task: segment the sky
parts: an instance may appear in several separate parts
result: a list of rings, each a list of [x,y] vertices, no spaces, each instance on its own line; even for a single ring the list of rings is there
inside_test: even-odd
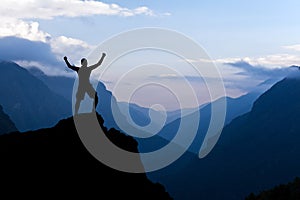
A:
[[[120,0],[105,0],[101,1],[89,0],[85,1],[77,0],[2,0],[0,10],[1,21],[0,28],[0,59],[6,59],[15,61],[24,67],[37,66],[50,75],[60,75],[71,76],[75,75],[66,70],[62,58],[65,54],[73,63],[78,65],[81,58],[88,55],[100,44],[106,40],[120,33],[134,29],[148,27],[157,27],[176,31],[190,38],[203,48],[219,69],[224,81],[226,89],[226,95],[236,97],[254,90],[261,83],[271,78],[280,79],[288,73],[288,67],[292,65],[300,65],[300,39],[299,35],[300,29],[299,21],[300,17],[300,1],[294,0],[279,1],[275,0],[260,1],[256,0],[250,1],[231,0],[225,1],[213,1],[193,0],[188,1],[172,0],[132,0],[128,1]],[[208,95],[203,95],[202,82],[192,81],[192,86],[196,91],[199,98],[200,104],[208,101]],[[136,101],[148,106],[158,100],[152,96],[145,96],[145,92],[135,96]],[[161,80],[165,78],[165,84],[175,84],[179,87],[183,84],[175,78],[171,78],[157,72],[157,79]],[[115,85],[112,81],[113,77],[107,76],[105,80],[108,88],[112,90]],[[149,57],[148,61],[152,59],[154,54],[145,51],[143,55],[137,54],[139,58]],[[149,77],[141,72],[140,79],[153,78],[153,74]],[[183,69],[183,76],[192,77],[192,75],[187,73]],[[130,58],[124,63],[129,69]],[[147,90],[153,95],[153,87]],[[126,91],[126,87],[122,85],[122,91]],[[163,102],[168,106],[168,98]],[[122,100],[122,95],[115,94]],[[166,94],[160,91],[160,95]]]

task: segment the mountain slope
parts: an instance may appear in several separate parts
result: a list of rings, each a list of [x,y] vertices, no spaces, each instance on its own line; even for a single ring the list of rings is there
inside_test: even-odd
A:
[[[1,163],[0,168],[1,174],[1,182],[6,184],[0,188],[3,193],[10,188],[24,195],[36,196],[40,193],[56,197],[68,196],[70,198],[78,197],[78,195],[102,199],[103,197],[122,199],[171,199],[169,195],[165,191],[162,185],[152,183],[147,179],[145,174],[133,174],[121,172],[110,168],[96,160],[85,148],[80,140],[73,122],[73,118],[69,118],[59,122],[55,127],[51,128],[23,133],[16,133],[0,136],[0,157]],[[103,122],[102,117],[98,116],[99,121],[108,138],[117,145],[122,148],[130,151],[137,152],[137,143],[130,137],[124,135],[114,129],[108,131],[103,126]],[[85,118],[91,114],[84,114],[78,117]],[[24,190],[25,193],[19,192]]]
[[[266,191],[262,191],[260,194],[256,195],[255,196],[252,192],[245,200],[283,200],[281,199],[290,200],[299,200],[300,198],[300,178],[296,177],[293,182],[289,182],[288,184],[282,184],[271,189]]]
[[[231,122],[235,118],[250,111],[252,107],[253,103],[258,97],[260,93],[255,92],[249,93],[240,97],[236,98],[227,97],[223,97],[215,101],[204,106],[199,109],[200,116],[200,120],[198,126],[197,134],[194,140],[189,149],[189,150],[197,155],[202,144],[207,131],[209,126],[211,115],[211,110],[212,104],[217,104],[221,101],[226,101],[227,106],[225,118],[225,125]],[[158,135],[166,140],[170,141],[174,136],[180,125],[182,119],[178,118],[165,126],[158,134]],[[182,117],[188,119],[195,119],[195,112],[191,113]],[[160,144],[155,144],[158,140],[154,140],[156,141],[149,145],[153,147],[158,146],[163,146]],[[190,124],[194,123],[194,120],[187,120]],[[162,140],[160,140],[164,143],[166,143]],[[180,112],[178,115],[180,116]]]
[[[17,131],[17,129],[14,124],[10,119],[8,115],[7,114],[3,112],[3,109],[1,105],[0,106],[0,135],[6,133]]]
[[[161,182],[175,199],[201,199],[201,198],[210,200],[219,199],[242,199],[252,192],[257,192],[276,185],[287,182],[295,177],[300,175],[300,122],[300,78],[288,78],[279,82],[258,98],[250,112],[233,120],[229,125],[225,127],[217,144],[211,153],[203,159],[198,158],[189,154],[184,155],[182,159],[174,163],[170,166],[160,171],[148,174],[151,180],[157,180]],[[177,171],[177,166],[182,166],[181,160],[185,160],[184,167]]]
[[[20,131],[32,130],[44,127],[50,127],[59,121],[58,120],[71,115],[71,104],[64,98],[54,93],[41,81],[28,72],[27,70],[12,62],[0,61],[0,93],[2,94],[0,97],[0,103],[3,107],[4,110],[10,117]]]
[[[58,94],[63,97],[70,102],[72,101],[72,96],[74,81],[75,79],[70,77],[62,76],[49,76],[36,67],[32,67],[27,70],[30,72],[30,73],[39,79],[45,84],[47,85],[49,89],[53,91],[54,93]]]

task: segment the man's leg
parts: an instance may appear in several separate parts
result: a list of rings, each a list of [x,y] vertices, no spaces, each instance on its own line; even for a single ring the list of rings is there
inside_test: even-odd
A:
[[[80,107],[81,102],[84,98],[85,93],[82,87],[79,87],[77,91],[76,97],[75,110],[75,115],[77,115]]]
[[[94,99],[94,100],[92,112],[95,112],[98,102],[98,99],[97,92],[94,92],[94,96],[95,94]],[[93,98],[92,96],[91,98]]]
[[[76,99],[75,108],[75,115],[79,114],[78,113],[81,101],[81,99]]]
[[[92,86],[91,84],[90,86],[87,91],[87,92],[90,97],[90,98],[94,99],[93,107],[92,112],[95,112],[96,108],[98,104],[98,98],[97,93],[93,87]]]

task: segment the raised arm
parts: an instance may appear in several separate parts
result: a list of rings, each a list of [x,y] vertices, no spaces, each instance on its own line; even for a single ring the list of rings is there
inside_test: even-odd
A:
[[[101,65],[106,55],[105,53],[102,53],[102,56],[99,61],[95,64],[90,66],[89,69],[90,67],[92,71],[93,70],[97,68],[97,67]]]
[[[68,67],[69,68],[77,72],[79,69],[80,68],[70,64],[66,56],[65,55],[64,60]]]

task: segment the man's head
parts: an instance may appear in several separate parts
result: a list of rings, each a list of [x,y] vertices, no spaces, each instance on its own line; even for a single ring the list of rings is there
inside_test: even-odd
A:
[[[82,68],[83,67],[87,67],[88,63],[86,58],[82,58],[81,61]]]

